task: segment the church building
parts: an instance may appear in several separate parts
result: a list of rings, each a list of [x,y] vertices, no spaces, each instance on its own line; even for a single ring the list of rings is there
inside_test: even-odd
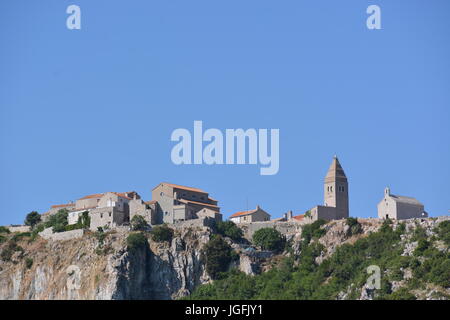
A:
[[[319,219],[330,220],[344,219],[349,217],[348,181],[343,169],[337,157],[335,155],[324,180],[324,205],[319,205],[307,211],[304,217],[310,220],[315,221]]]

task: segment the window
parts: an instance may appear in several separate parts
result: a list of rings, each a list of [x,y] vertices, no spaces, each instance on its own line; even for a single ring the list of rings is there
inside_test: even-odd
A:
[[[163,197],[164,195],[164,193],[162,192],[160,192],[160,196]]]
[[[111,217],[111,212],[109,212],[109,217]]]

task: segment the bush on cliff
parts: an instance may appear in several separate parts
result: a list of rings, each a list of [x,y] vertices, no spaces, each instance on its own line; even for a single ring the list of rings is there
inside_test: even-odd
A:
[[[367,281],[367,267],[371,265],[379,266],[383,275],[382,288],[375,291],[375,299],[414,299],[408,287],[398,293],[392,291],[391,280],[387,270],[391,270],[394,266],[403,268],[410,264],[410,260],[415,258],[402,257],[403,247],[400,238],[401,231],[393,230],[390,225],[386,224],[378,231],[358,240],[353,244],[345,244],[338,247],[334,253],[320,264],[316,263],[316,258],[326,249],[318,242],[302,243],[300,255],[296,257],[296,263],[286,261],[287,266],[276,266],[269,271],[255,276],[250,276],[237,272],[227,272],[211,284],[198,287],[188,299],[333,299],[337,299],[340,293],[348,292],[346,299],[358,299],[361,294],[361,288]],[[435,257],[424,261],[430,261],[421,265],[419,260],[414,268],[423,273],[422,278],[443,286],[448,285],[450,268],[448,254],[431,252]],[[308,235],[315,234],[312,230],[318,230],[317,226],[308,231]]]
[[[55,214],[50,216],[48,220],[44,223],[46,228],[52,227],[53,228],[53,232],[62,232],[67,230],[65,229],[68,224],[68,210],[66,209],[61,209]]]
[[[151,230],[152,240],[158,242],[162,242],[166,241],[170,242],[172,240],[173,234],[173,230],[170,228],[165,224],[157,226],[156,226]]]
[[[230,245],[219,235],[214,235],[210,240],[204,247],[203,250],[204,257],[206,261],[206,269],[208,273],[212,279],[217,279],[221,273],[227,271],[229,265],[232,260],[232,249]]]
[[[134,252],[141,248],[143,248],[148,245],[147,239],[143,233],[141,232],[137,232],[139,233],[132,233],[128,235],[127,239],[127,243],[128,251]]]
[[[349,228],[347,232],[347,235],[350,236],[358,234],[362,232],[363,230],[361,225],[358,221],[357,218],[349,217],[346,220],[346,224],[347,224]]]
[[[261,247],[263,250],[282,251],[284,248],[285,243],[285,239],[281,233],[275,229],[271,228],[263,228],[256,231],[253,235],[252,239],[254,244]]]
[[[450,220],[445,220],[447,221],[440,222],[438,226],[436,227],[435,231],[437,234],[440,240],[445,241],[443,242],[447,245],[450,245]]]
[[[227,237],[228,237],[236,241],[240,240],[242,238],[243,234],[242,230],[233,222],[231,221],[218,221],[216,225],[216,232],[221,235]]]
[[[147,222],[143,216],[139,215],[135,215],[131,220],[131,229],[134,231],[145,231],[149,229],[149,226]]]
[[[0,233],[2,233],[9,234],[10,232],[10,231],[7,227],[3,226],[0,226]]]
[[[301,236],[304,240],[305,245],[306,244],[310,244],[309,243],[312,239],[319,238],[326,234],[326,230],[322,229],[321,226],[327,223],[326,222],[326,221],[322,219],[319,219],[310,224],[307,224],[302,227],[302,231]]]

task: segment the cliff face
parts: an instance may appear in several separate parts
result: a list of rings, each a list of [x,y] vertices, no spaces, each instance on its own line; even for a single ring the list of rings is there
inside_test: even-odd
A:
[[[38,239],[30,243],[26,240],[16,242],[24,249],[15,251],[10,260],[0,262],[0,299],[172,299],[187,295],[198,285],[209,281],[201,257],[201,247],[209,240],[209,229],[202,229],[178,231],[171,243],[157,243],[150,241],[148,246],[139,248],[129,253],[126,246],[126,232],[108,233],[103,242],[90,233],[81,239],[62,241],[49,241]]]
[[[172,242],[156,242],[149,240],[147,244],[130,251],[126,244],[126,239],[129,234],[127,230],[118,230],[106,233],[103,238],[94,233],[87,233],[80,239],[61,241],[48,241],[41,238],[31,241],[27,238],[11,240],[15,235],[9,235],[0,245],[0,299],[107,299],[175,299],[189,295],[198,286],[212,281],[207,273],[202,253],[203,246],[209,241],[211,230],[207,227],[176,228]],[[393,221],[392,227],[394,230],[402,226],[405,230],[402,234],[398,245],[401,249],[399,256],[408,257],[423,264],[431,258],[425,254],[417,256],[415,250],[426,242],[433,251],[431,257],[439,252],[449,255],[449,246],[436,235],[436,226],[450,217]],[[245,241],[236,243],[227,238],[227,241],[240,258],[233,261],[230,265],[249,275],[254,275],[271,269],[286,256],[300,256],[303,242],[301,228],[283,231],[292,248],[281,254],[258,250]],[[334,254],[338,248],[344,244],[352,245],[357,241],[379,231],[383,221],[378,219],[358,219],[360,228],[357,232],[349,232],[349,225],[345,220],[333,221],[322,226],[325,232],[318,238],[311,240],[321,245],[323,249],[315,259],[316,264],[320,264]],[[450,288],[435,286],[433,281],[446,284],[444,279],[422,279],[426,285],[414,287],[410,290],[417,298],[422,299],[450,296]],[[407,287],[413,277],[414,263],[406,264],[402,262],[401,266],[393,265],[387,274],[394,272],[395,276],[390,277],[392,292]],[[354,288],[352,284],[338,295],[337,299],[373,299],[373,294],[365,287]],[[10,255],[5,258],[4,253],[11,242],[16,244],[10,248]],[[448,274],[448,269],[443,268],[443,272]],[[448,264],[448,259],[443,261]]]

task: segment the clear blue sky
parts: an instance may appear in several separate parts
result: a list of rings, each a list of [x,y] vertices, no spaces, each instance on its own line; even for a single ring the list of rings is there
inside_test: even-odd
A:
[[[351,216],[376,217],[376,206],[387,184],[394,193],[418,198],[432,216],[449,214],[450,197],[450,0],[376,0],[314,1],[236,0],[106,1],[98,0],[48,1],[3,0],[0,7],[0,225],[21,223],[25,215],[33,209],[43,213],[50,205],[64,203],[91,193],[136,190],[146,199],[151,198],[151,189],[162,180],[202,188],[218,199],[224,216],[259,204],[276,218],[291,208],[298,215],[323,201],[322,182],[333,156],[337,154],[349,180]],[[175,128],[192,128],[194,120],[202,120],[206,128],[280,128],[280,172],[273,176],[259,176],[259,166],[175,166],[170,159],[170,135]],[[366,9],[369,4],[378,4],[382,10],[382,30],[367,30]],[[69,4],[79,4],[82,14],[82,30],[66,29],[66,9]]]

